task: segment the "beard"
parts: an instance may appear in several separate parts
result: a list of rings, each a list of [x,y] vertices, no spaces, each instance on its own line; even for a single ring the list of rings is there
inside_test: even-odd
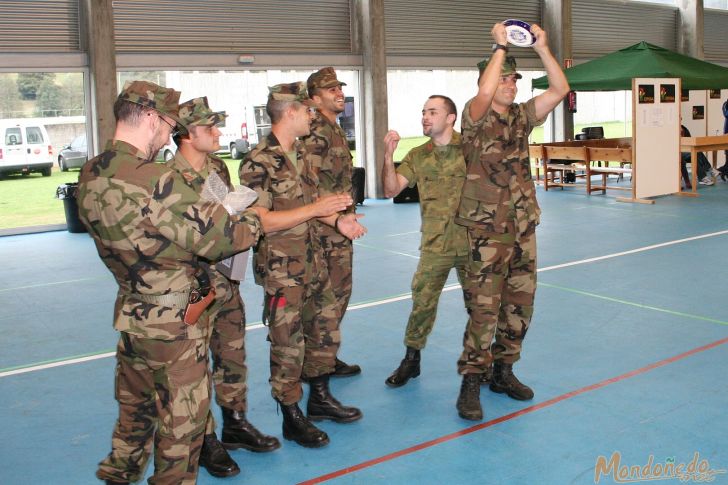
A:
[[[157,154],[161,148],[165,145],[168,140],[164,141],[160,141],[163,128],[159,127],[156,131],[154,136],[149,142],[147,146],[147,155],[146,162],[153,162],[157,159]]]

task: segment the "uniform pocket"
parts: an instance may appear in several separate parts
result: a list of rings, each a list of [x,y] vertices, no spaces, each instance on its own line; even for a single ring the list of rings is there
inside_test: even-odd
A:
[[[421,238],[420,250],[439,251],[444,250],[444,244],[445,232],[447,221],[439,219],[425,217],[422,219],[421,228],[422,235]]]
[[[505,232],[508,213],[508,201],[501,201],[503,194],[503,190],[495,185],[489,184],[475,184],[466,182],[461,199],[458,216],[482,226],[484,229],[495,232]]]

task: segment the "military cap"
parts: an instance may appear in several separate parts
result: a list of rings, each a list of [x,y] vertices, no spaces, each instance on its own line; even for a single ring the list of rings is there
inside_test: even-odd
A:
[[[501,76],[508,76],[512,74],[516,74],[516,79],[521,79],[522,75],[516,71],[516,59],[512,56],[507,56],[505,59],[501,69]],[[486,69],[487,65],[491,58],[485,58],[476,65],[481,73]]]
[[[199,126],[208,126],[219,125],[224,122],[227,116],[225,111],[213,112],[209,107],[206,95],[205,97],[193,98],[179,105],[179,111],[180,123],[185,129],[192,125]]]
[[[165,88],[151,82],[145,81],[127,81],[117,99],[123,100],[149,108],[157,111],[161,114],[170,117],[179,123],[179,104],[180,92],[170,88]]]
[[[313,101],[309,98],[307,89],[305,83],[301,82],[294,82],[290,83],[279,84],[269,87],[269,98],[278,101],[299,102],[308,106],[313,106]]]
[[[307,87],[309,92],[317,88],[328,88],[338,86],[346,85],[346,83],[342,82],[337,79],[336,73],[333,67],[326,67],[317,71],[310,75],[307,81]]]

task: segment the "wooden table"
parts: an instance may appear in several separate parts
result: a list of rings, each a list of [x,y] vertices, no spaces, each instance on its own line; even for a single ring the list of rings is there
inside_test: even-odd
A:
[[[680,152],[690,152],[691,156],[691,192],[681,190],[678,195],[698,197],[697,188],[698,183],[697,176],[697,171],[698,163],[697,158],[699,152],[712,152],[712,166],[716,169],[717,161],[717,152],[721,150],[728,150],[728,135],[723,135],[719,136],[689,137],[681,137],[680,142]]]

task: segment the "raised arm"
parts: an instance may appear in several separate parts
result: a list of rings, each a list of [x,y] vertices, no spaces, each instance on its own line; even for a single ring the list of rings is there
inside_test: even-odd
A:
[[[497,88],[500,81],[500,77],[503,64],[506,57],[506,51],[502,49],[497,49],[492,55],[487,65],[485,70],[481,75],[478,81],[478,91],[475,97],[471,101],[469,109],[469,116],[474,121],[479,120],[486,114],[490,107]],[[496,44],[507,45],[507,39],[505,27],[502,23],[497,23],[492,27],[491,34]]]
[[[397,147],[400,140],[399,134],[395,130],[390,130],[385,136],[384,140],[385,146],[384,162],[382,168],[382,183],[385,197],[390,198],[399,194],[410,182],[404,176],[397,174],[394,165],[393,154]]]
[[[535,106],[535,113],[538,119],[542,119],[550,113],[561,101],[568,93],[570,89],[566,77],[557,60],[555,59],[548,46],[546,32],[536,24],[532,24],[531,31],[536,38],[536,42],[533,47],[539,56],[546,71],[549,84],[549,88],[543,93],[534,98]]]

